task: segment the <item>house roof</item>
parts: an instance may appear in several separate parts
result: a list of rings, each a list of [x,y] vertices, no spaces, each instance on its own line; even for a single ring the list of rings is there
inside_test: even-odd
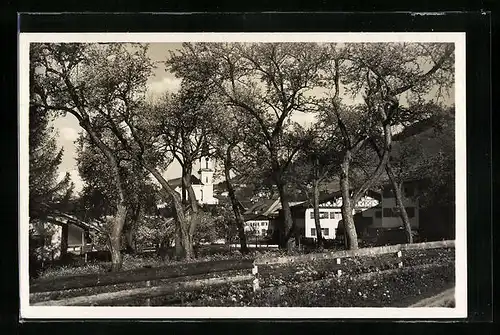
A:
[[[341,191],[337,191],[329,194],[324,195],[320,197],[319,201],[320,205],[323,204],[333,201],[335,201],[341,197]],[[292,203],[289,206],[295,209],[303,209],[308,208],[312,206],[309,202],[310,201],[302,201],[304,202]],[[379,201],[381,201],[381,194],[378,192],[370,190],[366,191],[366,195],[370,197]]]
[[[260,214],[245,214],[244,217],[245,221],[258,220],[268,220],[269,218],[270,217]]]
[[[168,182],[171,186],[175,188],[181,186],[182,184],[182,177],[178,177],[180,178],[176,178],[168,180]],[[203,185],[202,181],[198,178],[196,176],[192,175],[191,177],[191,181],[192,185]]]
[[[227,196],[218,195],[214,195],[213,197],[219,200],[219,204],[230,204],[231,202],[229,197]],[[240,207],[243,211],[246,211],[247,209],[244,204],[240,201],[238,201],[238,203]]]
[[[264,199],[259,201],[249,208],[247,210],[244,214],[257,214],[268,215],[268,214],[273,212],[279,202],[279,198],[274,198],[276,199]]]
[[[47,220],[57,225],[67,225],[71,224],[79,227],[85,230],[94,230],[99,232],[103,232],[103,229],[99,226],[103,223],[97,221],[91,222],[87,222],[83,221],[72,215],[65,213],[57,211],[47,217]]]

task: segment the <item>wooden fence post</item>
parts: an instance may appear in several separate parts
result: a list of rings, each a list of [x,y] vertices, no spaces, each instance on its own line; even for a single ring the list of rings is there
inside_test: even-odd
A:
[[[398,266],[400,268],[404,267],[403,266],[403,263],[401,258],[402,256],[402,252],[401,250],[397,252],[397,256],[399,261]]]
[[[259,290],[260,290],[258,275],[258,268],[255,262],[253,264],[252,273],[254,277],[253,284],[253,291],[255,292]]]
[[[146,301],[146,306],[151,306],[151,302],[150,298],[147,298]],[[150,281],[148,281],[150,280],[146,281],[146,287],[150,287],[151,285]]]
[[[342,271],[343,270],[339,269],[337,271],[337,276],[340,277],[342,275]],[[341,259],[339,258],[336,259],[336,264],[339,265],[341,264]]]

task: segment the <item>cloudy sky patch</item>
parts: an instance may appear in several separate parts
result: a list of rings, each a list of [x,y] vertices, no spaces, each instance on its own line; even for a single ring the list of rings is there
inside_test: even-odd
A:
[[[72,142],[76,141],[79,136],[79,131],[76,129],[72,127],[64,127],[59,130],[61,138],[61,140],[65,141]]]

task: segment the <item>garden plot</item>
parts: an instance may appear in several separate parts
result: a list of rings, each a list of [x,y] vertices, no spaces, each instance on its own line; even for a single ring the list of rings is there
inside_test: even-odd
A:
[[[154,305],[197,306],[286,306],[305,307],[309,306],[338,307],[405,307],[432,296],[454,286],[454,249],[430,249],[428,250],[410,250],[405,252],[403,259],[404,267],[400,269],[394,261],[394,255],[381,255],[374,257],[358,257],[350,259],[342,259],[342,265],[346,269],[339,278],[337,274],[338,265],[335,260],[318,260],[305,263],[270,265],[259,265],[260,292],[253,293],[251,283],[242,283],[217,287],[206,287],[195,293],[178,293],[176,299],[157,299]]]
[[[160,267],[143,268],[108,274],[96,273],[79,276],[65,276],[57,278],[37,280],[31,287],[30,302],[41,305],[57,305],[130,306],[301,306],[360,307],[364,306],[379,307],[385,306],[404,307],[438,294],[454,286],[454,248],[420,249],[417,245],[415,249],[391,252],[399,248],[364,250],[352,258],[342,253],[328,253],[278,257],[265,253],[254,259],[247,256],[234,259],[214,259],[204,262],[171,263]],[[254,279],[258,280],[261,289],[255,292]]]

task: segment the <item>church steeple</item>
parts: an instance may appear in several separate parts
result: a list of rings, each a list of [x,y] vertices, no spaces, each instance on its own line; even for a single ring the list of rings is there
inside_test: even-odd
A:
[[[201,182],[206,185],[214,183],[213,182],[213,174],[214,172],[212,159],[208,156],[204,156],[200,158],[200,166],[199,173]]]
[[[199,168],[198,173],[200,177],[201,182],[205,185],[211,185],[213,182],[213,177],[214,171],[213,160],[211,157],[208,143],[206,142],[202,146],[201,156],[199,160]]]

